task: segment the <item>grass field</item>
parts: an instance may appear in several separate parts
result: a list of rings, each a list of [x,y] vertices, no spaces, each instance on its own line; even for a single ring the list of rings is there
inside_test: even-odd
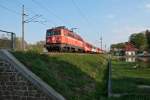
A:
[[[132,63],[121,61],[112,61],[112,89],[113,93],[126,93],[132,95],[136,94],[137,95],[150,95],[150,65],[145,65],[144,63],[136,62],[137,63]],[[148,99],[145,100],[150,100],[150,98]],[[142,98],[141,100],[143,100]]]
[[[107,90],[107,61],[105,56],[104,55],[96,54],[78,54],[74,53],[54,54],[48,55],[40,54],[33,52],[13,52],[13,54],[33,72],[37,75],[43,80],[64,96],[68,100],[102,100],[100,99],[101,97],[106,96]],[[106,98],[102,99],[103,100]]]

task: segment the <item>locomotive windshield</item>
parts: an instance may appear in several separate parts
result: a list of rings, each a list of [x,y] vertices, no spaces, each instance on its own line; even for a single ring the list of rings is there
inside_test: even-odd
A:
[[[59,31],[55,31],[49,30],[51,31],[47,31],[47,36],[58,35],[60,35],[60,32]]]

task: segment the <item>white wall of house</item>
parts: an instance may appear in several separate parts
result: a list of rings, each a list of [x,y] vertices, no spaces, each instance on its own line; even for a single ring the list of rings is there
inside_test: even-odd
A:
[[[126,57],[126,62],[135,62],[136,61],[135,57]]]
[[[125,52],[126,56],[135,56],[135,51],[127,51]]]

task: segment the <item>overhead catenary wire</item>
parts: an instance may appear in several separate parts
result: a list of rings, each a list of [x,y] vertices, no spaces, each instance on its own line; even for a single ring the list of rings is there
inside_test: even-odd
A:
[[[40,2],[36,0],[31,0],[32,2],[43,10],[50,13],[47,13],[51,16],[55,16],[55,18],[56,18],[62,23],[65,25],[67,25],[71,27],[75,25],[69,24],[71,23],[68,24],[62,17],[58,16],[55,12],[48,8],[46,7],[48,6],[45,6]],[[52,22],[54,21],[48,20],[46,19],[48,18],[44,18],[44,17],[42,18],[47,20],[45,21],[49,21],[49,22],[54,24],[56,27],[56,23]],[[20,0],[19,2],[21,3]],[[33,10],[32,11],[33,13]]]
[[[41,20],[43,20],[43,21],[41,21],[43,23],[42,25],[49,26],[49,25],[46,25],[46,22],[47,24],[51,23],[52,25],[56,25],[56,23],[48,19],[45,16],[43,16],[43,14],[39,14],[40,16],[37,16],[40,17]],[[27,9],[28,11],[26,11],[31,13],[35,15],[39,15],[35,12],[33,10]],[[50,22],[48,23],[48,22]],[[40,24],[41,24],[41,23]],[[45,23],[45,24],[44,23]]]
[[[71,0],[72,2],[72,3],[76,9],[77,9],[78,13],[81,17],[87,24],[91,26],[90,28],[91,28],[93,32],[98,29],[94,28],[96,27],[92,27],[94,26],[92,22],[90,21],[89,20],[87,16],[83,13],[81,9],[77,4],[75,1],[76,0]],[[99,33],[98,31],[97,33]]]
[[[0,4],[0,7],[6,10],[19,16],[20,16],[21,13],[15,11],[4,6]],[[32,17],[27,20],[26,19],[26,23],[31,22],[35,19],[39,18],[41,15],[36,15]],[[39,21],[35,21],[35,22],[39,22],[40,24],[45,25]]]
[[[37,18],[41,17],[41,18],[45,20],[43,21],[34,21],[32,22],[36,22],[42,25],[46,26],[48,25],[44,24],[45,22],[49,21],[49,22],[54,24],[52,21],[48,20],[41,15],[40,16],[34,12],[34,11],[30,9],[30,13],[31,11],[33,15],[33,12],[36,16],[32,16],[34,17],[39,17]],[[0,8],[1,8],[10,12],[11,13],[16,14],[14,15],[20,16],[21,13],[18,12],[14,10],[7,8],[9,7],[4,6],[1,4],[0,3]],[[21,0],[18,0],[17,3],[14,4],[17,4],[19,6],[25,5],[21,2],[19,1]],[[34,19],[33,17],[31,21],[31,17],[30,19],[29,17],[30,20],[26,21],[28,22],[28,21],[30,22]],[[8,0],[6,0],[6,1],[7,1]],[[26,8],[25,7],[25,9],[26,9]],[[38,15],[39,16],[37,16],[37,15]]]
[[[87,23],[87,24],[91,25],[91,23],[85,15],[77,4],[74,0],[71,0],[73,4],[77,10],[79,14]]]
[[[43,16],[43,14],[39,14],[30,8],[25,6],[24,8],[25,8],[26,12],[29,12],[30,14],[27,15],[32,15],[33,17],[37,17],[45,21],[33,21],[45,26],[44,26],[49,27],[49,25],[46,24],[47,22],[52,23],[53,25],[56,25],[57,24]],[[16,3],[17,5],[21,6],[25,4],[19,0],[16,0],[17,3]],[[19,3],[18,5],[17,3]],[[30,20],[32,20],[30,19]],[[23,0],[22,0],[23,1]],[[19,5],[20,4],[20,5]],[[37,16],[38,15],[38,16]]]
[[[76,2],[75,0],[71,0],[72,2],[72,3],[77,10],[77,11],[79,15],[87,24],[91,26],[90,28],[91,28],[93,32],[97,29],[96,28],[92,26],[95,26],[93,25],[93,21],[91,22],[88,18],[83,12]],[[97,33],[99,33],[98,31]]]
[[[19,16],[20,14],[20,13],[14,10],[7,8],[7,7],[0,4],[0,6],[1,8],[6,10],[14,14]]]
[[[47,12],[51,12],[49,14],[54,16],[60,21],[63,23],[66,23],[66,21],[64,21],[64,19],[59,16],[52,11],[53,10],[48,9],[48,8],[37,1],[33,0],[31,0],[32,2],[36,4],[36,5],[40,7]]]
[[[25,23],[29,23],[30,22],[35,21],[35,19],[39,18],[43,15],[34,15],[34,16],[26,20]]]

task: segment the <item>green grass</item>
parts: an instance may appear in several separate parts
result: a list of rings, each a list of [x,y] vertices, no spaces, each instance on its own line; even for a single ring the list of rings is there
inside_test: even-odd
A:
[[[60,93],[68,100],[100,100],[101,97],[106,96],[107,90],[107,71],[107,61],[105,56],[104,55],[96,54],[79,54],[73,53],[55,54],[47,55],[35,53],[36,52],[13,52],[13,54],[33,72],[48,84],[54,88],[54,89]],[[105,100],[107,100],[105,98],[101,100]]]
[[[145,63],[132,63],[120,61],[112,61],[112,91],[115,93],[120,93],[137,94],[142,95],[144,94],[149,95],[150,91],[150,89],[148,88],[139,88],[140,85],[146,85],[150,86],[150,66],[148,65],[143,64]],[[136,65],[136,69],[135,67]]]

